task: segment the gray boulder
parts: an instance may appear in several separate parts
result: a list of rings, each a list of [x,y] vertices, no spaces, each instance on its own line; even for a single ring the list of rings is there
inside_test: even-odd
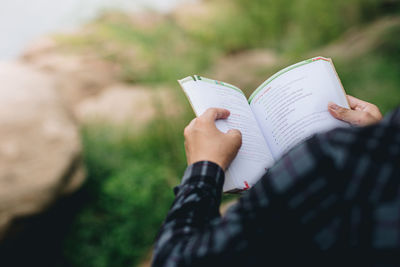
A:
[[[78,129],[73,119],[66,110],[57,93],[54,81],[51,77],[21,63],[0,63],[0,241],[4,238],[16,219],[24,218],[41,213],[54,203],[61,196],[73,192],[83,183],[85,175],[81,162],[81,147]]]

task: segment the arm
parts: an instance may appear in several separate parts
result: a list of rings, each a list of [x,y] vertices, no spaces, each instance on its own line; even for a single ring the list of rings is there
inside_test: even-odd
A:
[[[175,189],[176,199],[159,233],[154,252],[153,266],[191,266],[224,265],[241,266],[252,265],[252,260],[257,261],[259,256],[264,254],[259,249],[268,251],[268,256],[270,261],[283,247],[288,248],[297,243],[290,239],[300,240],[304,244],[303,239],[289,234],[297,229],[295,220],[289,219],[291,213],[281,206],[280,198],[275,196],[279,193],[269,181],[268,174],[231,209],[221,218],[218,210],[220,204],[222,187],[224,180],[224,169],[228,166],[240,146],[240,135],[234,131],[224,134],[214,129],[215,125],[211,122],[219,118],[224,118],[230,114],[225,111],[211,110],[204,116],[191,122],[185,130],[186,146],[189,166],[179,187]],[[276,165],[277,175],[282,174],[282,170],[290,160]],[[314,166],[304,164],[304,168],[312,170]],[[306,175],[308,170],[303,169],[301,175]],[[212,160],[218,164],[204,160]],[[258,246],[261,241],[263,246]]]
[[[213,235],[209,230],[212,221],[220,218],[219,208],[224,180],[224,171],[235,156],[241,145],[241,136],[240,132],[232,130],[225,134],[219,131],[216,127],[214,121],[218,119],[226,119],[229,115],[229,111],[222,109],[209,109],[201,117],[194,119],[184,130],[186,155],[189,166],[185,173],[180,186],[175,189],[176,198],[160,232],[155,248],[153,264],[157,266],[166,265],[178,266],[184,263],[193,265],[203,257],[196,257],[196,253],[208,254],[209,247],[204,246],[214,240]]]
[[[220,217],[218,210],[221,198],[221,190],[224,178],[223,171],[218,165],[207,161],[195,162],[196,159],[205,160],[213,158],[226,168],[226,164],[235,152],[229,149],[220,155],[219,161],[214,153],[220,153],[227,143],[219,144],[217,150],[210,149],[215,155],[208,155],[206,150],[199,154],[192,147],[194,140],[190,138],[193,128],[197,124],[195,120],[185,132],[188,163],[196,163],[188,167],[181,184],[176,191],[176,199],[159,233],[154,252],[153,266],[213,266],[217,265],[248,266],[269,262],[274,263],[277,259],[283,266],[285,261],[297,263],[318,260],[317,254],[330,248],[356,248],[371,248],[372,244],[363,239],[373,233],[365,225],[372,227],[373,220],[369,205],[363,206],[362,214],[358,203],[367,203],[363,198],[353,202],[361,196],[369,199],[369,195],[362,192],[357,195],[349,195],[356,184],[363,180],[351,171],[365,168],[365,158],[368,154],[366,145],[376,130],[381,131],[383,127],[343,129],[329,133],[321,137],[316,136],[294,149],[280,160],[260,180],[254,187],[243,195],[238,204],[231,208],[224,217]],[[390,141],[386,135],[381,137],[385,145],[375,152],[384,155],[392,148],[387,144],[399,142],[396,138],[395,131],[390,131]],[[381,181],[386,172],[380,172],[380,176],[373,172],[365,172],[364,182]],[[212,143],[215,137],[208,135],[210,131],[197,130],[197,141],[207,135],[205,139]],[[374,160],[367,166],[375,170],[381,166],[380,161]],[[354,237],[347,232],[350,226],[359,235]],[[381,184],[375,193],[378,197],[385,185]],[[354,218],[359,218],[364,224],[354,224]],[[394,180],[385,179],[385,184],[390,185]],[[279,258],[283,251],[288,257]],[[200,142],[193,147],[203,147]],[[223,135],[221,141],[229,137]],[[384,164],[393,163],[388,161]]]
[[[252,189],[245,193],[238,203],[229,210],[224,217],[220,217],[218,209],[220,203],[223,180],[223,171],[218,165],[206,161],[198,162],[188,167],[181,184],[176,191],[176,199],[161,229],[155,246],[153,266],[254,266],[264,262],[265,264],[279,261],[281,266],[285,266],[285,261],[294,262],[300,258],[304,261],[316,247],[310,238],[308,229],[303,227],[302,220],[308,216],[308,211],[304,209],[304,202],[314,211],[319,209],[319,199],[314,200],[322,191],[324,199],[341,193],[342,188],[328,186],[327,180],[334,181],[337,176],[333,169],[330,159],[325,157],[319,147],[318,140],[314,140],[295,149],[276,164]],[[328,175],[320,177],[316,175],[323,165]],[[316,177],[322,183],[322,187],[315,188]],[[291,257],[279,258],[283,251]],[[295,188],[294,183],[304,180]],[[306,222],[312,224],[314,220]],[[313,187],[315,191],[308,190]]]
[[[160,231],[154,251],[153,266],[180,266],[186,261],[187,265],[194,264],[195,254],[200,250],[202,245],[208,244],[211,233],[207,233],[207,228],[212,220],[220,217],[219,211],[219,207],[221,199],[222,187],[224,180],[224,173],[222,169],[214,163],[207,161],[202,161],[189,166],[184,175],[181,185],[175,188],[176,198]]]

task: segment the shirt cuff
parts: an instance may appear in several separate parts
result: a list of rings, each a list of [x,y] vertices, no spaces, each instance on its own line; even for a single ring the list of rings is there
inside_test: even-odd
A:
[[[208,185],[216,187],[217,191],[221,193],[225,178],[223,169],[220,166],[213,162],[207,161],[199,161],[187,167],[183,177],[180,185],[175,190],[176,192],[179,187],[187,184],[203,186]]]

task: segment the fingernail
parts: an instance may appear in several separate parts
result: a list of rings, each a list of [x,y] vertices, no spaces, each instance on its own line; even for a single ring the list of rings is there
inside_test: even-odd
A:
[[[329,101],[328,107],[333,110],[338,110],[340,107],[334,103],[330,102]]]

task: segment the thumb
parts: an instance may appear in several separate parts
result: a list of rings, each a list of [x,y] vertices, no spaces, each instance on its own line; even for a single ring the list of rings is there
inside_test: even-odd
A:
[[[239,149],[242,143],[242,135],[240,131],[236,129],[230,129],[226,134],[232,141],[234,145]]]
[[[365,112],[358,110],[353,110],[341,107],[331,102],[328,105],[328,109],[332,116],[336,118],[337,119],[350,123],[354,125],[364,125],[368,123],[370,119],[368,116],[369,114]]]

